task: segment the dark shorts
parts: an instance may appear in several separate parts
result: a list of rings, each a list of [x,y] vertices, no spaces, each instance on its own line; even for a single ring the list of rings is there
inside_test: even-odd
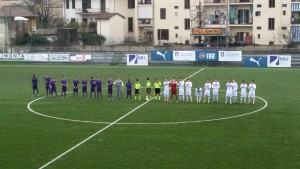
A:
[[[155,94],[158,95],[160,94],[160,88],[155,88]]]
[[[151,88],[147,88],[146,91],[146,92],[150,94],[151,92]]]
[[[52,87],[51,90],[52,92],[56,92],[56,87]]]
[[[62,86],[62,91],[65,92],[67,91],[67,87],[66,86]]]
[[[82,92],[87,92],[87,88],[86,87],[82,87]]]
[[[46,84],[45,86],[46,90],[49,90],[50,86],[49,88],[49,84]]]
[[[95,88],[91,88],[90,92],[91,90],[91,92],[95,92]]]
[[[132,93],[132,91],[131,90],[127,90],[127,95],[131,95]]]
[[[102,89],[101,88],[97,88],[97,93],[101,93],[102,91]]]
[[[171,94],[177,94],[177,90],[171,90]]]
[[[139,94],[139,89],[135,89],[135,94]]]
[[[73,92],[79,93],[78,92],[78,88],[73,88]]]
[[[38,90],[38,86],[32,86],[33,91],[34,90]]]
[[[112,88],[108,88],[108,93],[111,94],[112,94],[112,90],[113,92]]]

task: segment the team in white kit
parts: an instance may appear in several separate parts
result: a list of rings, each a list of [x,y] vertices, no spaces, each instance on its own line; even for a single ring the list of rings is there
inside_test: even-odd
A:
[[[234,80],[229,79],[227,83],[226,84],[226,91],[225,104],[229,103],[230,104],[237,103],[238,101],[238,88],[240,88],[240,104],[255,104],[255,95],[256,85],[252,79],[249,85],[247,85],[245,81],[240,82],[242,83],[238,87],[238,83]],[[218,80],[216,78],[212,84],[207,78],[205,85],[204,83],[204,95],[203,95],[203,91],[201,87],[196,87],[195,90],[196,103],[201,103],[202,98],[202,94],[203,96],[203,102],[206,103],[210,103],[211,97],[211,89],[212,91],[212,102],[214,103],[218,103],[219,101],[219,96],[220,84]],[[179,101],[182,102],[186,101],[187,102],[193,102],[192,95],[192,86],[193,88],[192,82],[188,78],[185,82],[181,77],[178,82],[176,82],[179,89]],[[169,101],[170,81],[166,78],[163,84],[164,86],[164,101],[167,102]],[[247,94],[247,89],[249,90],[248,95]],[[248,97],[248,101],[247,103],[247,99]]]

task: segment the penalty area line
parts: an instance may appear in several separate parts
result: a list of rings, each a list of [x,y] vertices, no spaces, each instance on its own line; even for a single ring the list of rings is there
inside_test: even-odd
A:
[[[109,124],[103,128],[99,130],[95,133],[85,139],[69,149],[56,157],[39,168],[40,169],[42,169],[48,166],[64,156],[80,146],[100,133],[104,131],[117,123],[137,110],[148,103],[150,102],[148,101],[146,102],[145,102],[140,105],[124,115],[116,120]],[[186,79],[190,78],[197,74],[205,69],[206,68],[202,68],[188,77]],[[151,101],[153,99],[152,97]]]

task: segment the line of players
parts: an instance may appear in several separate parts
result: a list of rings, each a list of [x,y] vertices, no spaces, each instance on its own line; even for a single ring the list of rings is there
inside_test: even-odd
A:
[[[176,102],[178,102],[177,91],[177,87],[178,89],[179,101],[193,102],[192,91],[192,82],[188,78],[185,82],[181,77],[178,82],[176,80],[174,76],[171,80],[167,79],[163,82],[164,92],[163,91],[164,98],[164,102],[171,102],[175,99]],[[213,102],[218,103],[219,99],[219,95],[220,83],[216,78],[212,84],[208,79],[204,85],[204,95],[201,87],[196,87],[195,92],[196,102],[200,103],[203,95],[203,102],[210,103],[211,93],[212,88]],[[240,99],[240,103],[249,103],[255,104],[255,95],[256,85],[252,79],[249,87],[243,80],[240,86],[241,92]],[[236,103],[238,98],[238,85],[236,81],[229,79],[226,85],[226,99],[225,104],[230,103]],[[108,79],[107,84],[108,96],[108,100],[113,100],[112,96],[113,90],[113,85],[117,86],[116,87],[117,93],[117,99],[123,99],[122,88],[124,84],[120,77],[114,81],[110,78]],[[103,83],[99,76],[96,80],[91,76],[90,83],[90,98],[102,99],[102,87]],[[56,87],[57,83],[53,76],[51,79],[46,73],[44,80],[45,85],[46,89],[46,96],[57,97],[57,91]],[[134,100],[138,100],[141,101],[140,92],[141,85],[137,78],[134,85]],[[61,97],[66,99],[67,88],[68,84],[66,78],[63,76],[61,80]],[[160,93],[161,83],[157,78],[153,85],[155,90],[154,92],[154,96],[156,100],[160,100]],[[78,97],[78,91],[80,82],[76,76],[72,81],[73,87],[73,98]],[[146,85],[146,96],[145,101],[152,100],[151,91],[152,86],[149,78],[147,78]],[[88,82],[84,77],[81,81],[81,86],[82,94],[84,98],[88,98],[87,90],[88,86]],[[127,99],[132,99],[132,91],[133,85],[129,78],[125,86],[126,86]],[[35,75],[33,75],[32,80],[33,97],[36,91],[39,96],[39,94],[37,83],[38,81]],[[171,97],[169,101],[170,89],[171,91]],[[247,96],[247,88],[250,90]]]

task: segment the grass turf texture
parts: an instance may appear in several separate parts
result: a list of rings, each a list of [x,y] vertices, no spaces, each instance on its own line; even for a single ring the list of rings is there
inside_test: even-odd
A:
[[[242,79],[248,82],[253,79],[257,85],[256,95],[268,100],[269,106],[262,111],[245,117],[221,121],[188,124],[166,125],[114,125],[52,164],[48,168],[187,168],[283,168],[300,168],[300,145],[300,125],[298,84],[300,83],[299,74],[299,69],[255,69],[233,68],[206,68],[191,78],[194,87],[199,86],[203,87],[206,78],[213,80],[216,76],[221,84],[221,89],[225,89],[225,84],[228,78],[236,78],[239,83]],[[47,73],[59,82],[62,75],[66,76],[70,84],[73,76],[83,77],[100,76],[105,82],[110,76],[114,79],[119,76],[125,81],[129,78],[134,81],[137,77],[144,88],[147,77],[153,80],[157,78],[162,81],[167,77],[186,78],[202,68],[196,67],[165,67],[116,67],[44,65],[0,65],[2,83],[0,85],[2,91],[0,104],[1,108],[0,119],[1,126],[0,131],[1,135],[0,146],[1,168],[38,168],[102,128],[107,124],[89,124],[56,120],[38,116],[27,110],[27,104],[35,98],[31,97],[31,90],[30,86],[32,74],[36,74],[39,79],[39,89],[42,97],[45,93],[42,78]],[[237,115],[255,110],[261,107],[265,104],[259,99],[255,105],[224,105],[224,98],[225,92],[221,91],[219,104],[175,103],[165,103],[152,101],[131,114],[120,122],[134,123],[139,122],[163,122],[200,120]],[[81,120],[104,121],[112,122],[144,102],[116,101],[109,102],[106,98],[107,93],[104,88],[103,101],[96,100],[82,99],[80,94],[78,99],[73,100],[70,93],[66,100],[49,98],[37,101],[31,106],[35,111],[54,116]],[[141,89],[142,100],[145,98],[145,88]],[[60,84],[57,88],[60,92]],[[116,94],[114,89],[114,99]]]

